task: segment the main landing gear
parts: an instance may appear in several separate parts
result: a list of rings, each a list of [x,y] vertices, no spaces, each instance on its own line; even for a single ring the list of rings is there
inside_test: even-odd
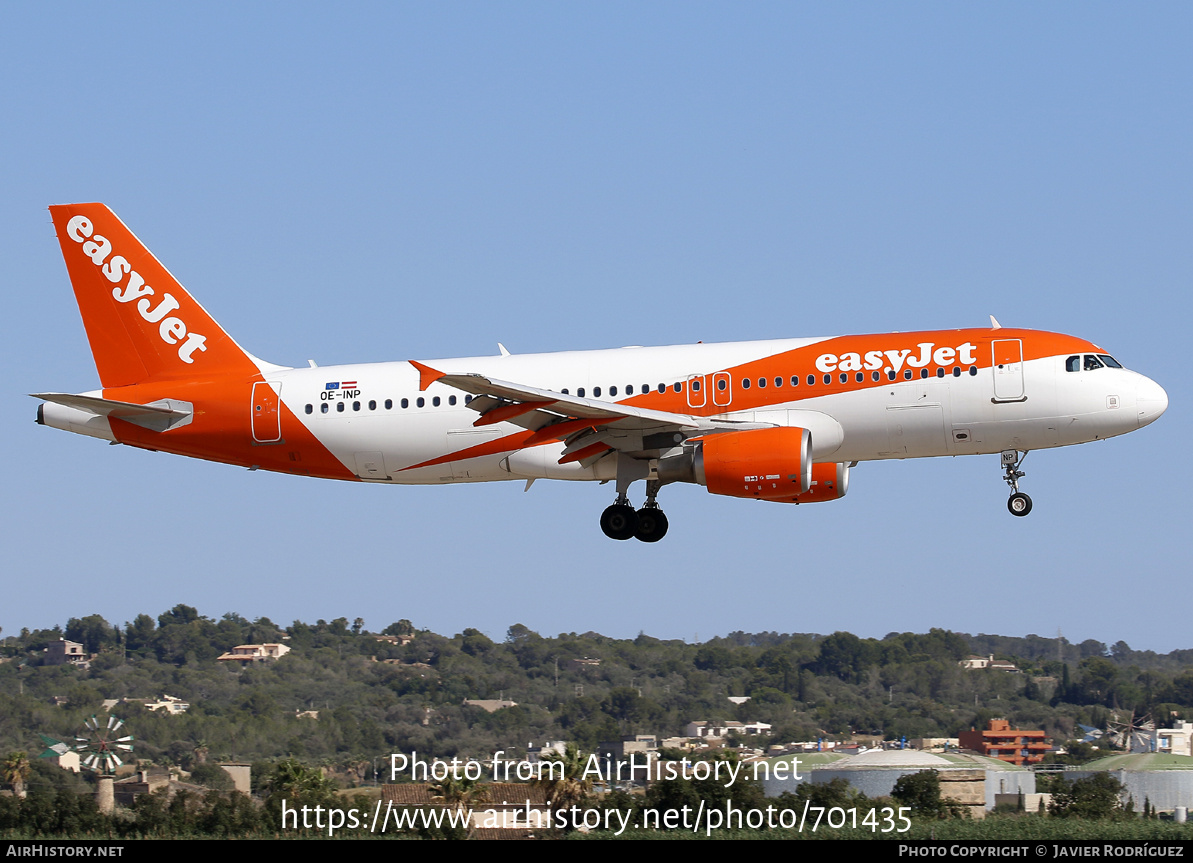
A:
[[[1007,504],[1010,514],[1020,517],[1028,515],[1032,508],[1031,498],[1026,494],[1019,491],[1018,480],[1026,475],[1019,468],[1028,453],[1024,452],[1021,457],[1017,451],[1004,451],[1000,454],[1005,471],[1004,479],[1012,491]]]
[[[663,538],[668,531],[668,521],[655,499],[661,484],[656,481],[647,481],[647,500],[641,509],[635,511],[624,492],[620,493],[615,503],[604,510],[600,518],[601,529],[609,538],[617,540],[627,540],[634,537],[643,542],[653,543]]]

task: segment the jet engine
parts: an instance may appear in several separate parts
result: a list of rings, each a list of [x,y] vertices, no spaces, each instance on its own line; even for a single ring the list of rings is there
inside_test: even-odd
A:
[[[658,478],[664,482],[692,482],[705,486],[710,493],[735,497],[799,503],[834,500],[844,496],[848,486],[848,466],[842,463],[813,464],[811,433],[807,429],[795,427],[776,427],[707,435],[695,442],[696,447],[682,454],[663,458],[658,462]]]

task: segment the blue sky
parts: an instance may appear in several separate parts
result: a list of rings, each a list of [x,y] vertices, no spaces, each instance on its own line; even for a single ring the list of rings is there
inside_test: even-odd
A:
[[[0,624],[5,633],[97,612],[117,623],[184,602],[215,618],[228,611],[280,621],[362,617],[374,631],[401,617],[448,635],[472,625],[498,638],[516,621],[539,631],[702,639],[736,630],[884,633],[937,628],[1095,639],[1162,651],[1193,646],[1187,621],[1190,562],[1188,325],[1193,257],[1190,24],[1188,4],[420,4],[265,4],[5,6],[0,17],[12,38],[0,58],[0,225],[7,276],[0,345],[9,393],[0,402],[0,432],[10,462],[0,496],[7,553]],[[146,453],[34,426],[32,391],[93,389],[98,382],[45,206],[87,200],[107,202],[242,345],[267,360],[291,365],[492,354],[500,340],[515,352],[978,326],[993,312],[1003,324],[1061,331],[1091,339],[1168,389],[1171,408],[1155,426],[1108,442],[1032,454],[1025,465],[1033,515],[1009,517],[997,456],[862,464],[844,501],[800,508],[717,498],[694,486],[663,490],[672,532],[657,546],[606,541],[596,523],[609,487],[557,483],[395,488],[306,480]]]

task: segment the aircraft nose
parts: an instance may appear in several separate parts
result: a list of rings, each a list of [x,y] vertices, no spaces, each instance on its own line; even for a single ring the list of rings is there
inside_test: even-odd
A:
[[[1137,404],[1139,428],[1149,424],[1165,412],[1168,406],[1168,398],[1164,388],[1144,376],[1137,384]]]

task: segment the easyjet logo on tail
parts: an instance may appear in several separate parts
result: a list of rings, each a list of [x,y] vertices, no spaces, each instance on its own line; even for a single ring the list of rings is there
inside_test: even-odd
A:
[[[134,270],[128,260],[120,255],[112,255],[113,248],[108,239],[95,233],[91,220],[79,214],[70,219],[66,227],[67,235],[75,242],[81,244],[82,252],[96,265],[107,280],[117,286],[112,289],[113,298],[124,305],[136,301],[136,310],[146,322],[158,325],[158,334],[165,344],[178,346],[177,356],[185,363],[194,363],[194,353],[206,351],[206,336],[189,331],[182,318],[169,314],[181,308],[178,301],[171,293],[165,292],[156,304],[149,298],[155,296],[155,289],[145,284],[144,278]],[[127,283],[121,284],[127,274]]]

